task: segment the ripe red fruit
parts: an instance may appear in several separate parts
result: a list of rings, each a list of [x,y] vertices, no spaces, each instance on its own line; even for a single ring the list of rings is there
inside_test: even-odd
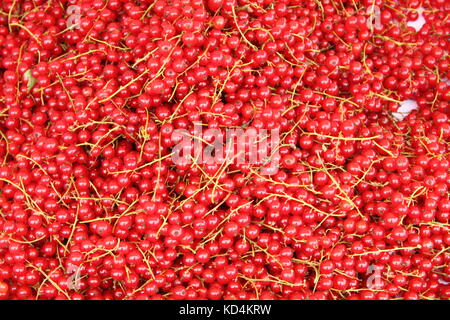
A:
[[[3,3],[0,30],[0,299],[445,299],[449,299],[449,238],[450,100],[447,24],[448,8],[443,1],[431,1],[424,10],[426,24],[417,31],[408,24],[419,17],[418,3],[349,1],[336,5],[328,1],[245,1],[203,0],[155,1],[84,0],[72,5],[49,1],[43,11],[41,0]],[[406,103],[412,103],[413,109],[404,113]]]

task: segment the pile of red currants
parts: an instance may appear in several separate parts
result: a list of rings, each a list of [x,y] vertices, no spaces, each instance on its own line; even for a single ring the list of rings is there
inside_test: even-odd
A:
[[[429,299],[450,299],[450,55],[450,2],[445,0],[63,0],[1,0],[0,9],[0,299],[240,299]],[[222,133],[229,129],[279,130],[280,143],[271,149],[279,167],[272,173],[263,172],[261,163],[227,161],[174,161],[172,155],[180,137],[176,133],[183,129],[204,147],[214,143],[214,135],[195,135],[196,126]],[[412,110],[402,110],[405,100],[415,105]],[[417,28],[410,25],[421,18],[426,22]],[[244,154],[251,147],[243,142]]]

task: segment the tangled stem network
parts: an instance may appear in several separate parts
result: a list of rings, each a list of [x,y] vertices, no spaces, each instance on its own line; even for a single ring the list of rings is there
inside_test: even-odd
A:
[[[1,0],[0,11],[0,299],[450,299],[450,107],[449,63],[450,3],[445,0],[274,0]],[[233,157],[226,157],[217,150],[206,156],[194,152],[222,143],[227,130],[251,130],[259,142],[271,139],[269,132],[277,132],[278,143],[257,149],[256,161],[236,161],[247,158],[255,144],[244,139],[232,141]],[[190,139],[183,145],[184,161],[173,161],[174,150],[182,141],[181,131]],[[405,100],[415,107],[404,111]],[[265,170],[275,163],[275,170]]]

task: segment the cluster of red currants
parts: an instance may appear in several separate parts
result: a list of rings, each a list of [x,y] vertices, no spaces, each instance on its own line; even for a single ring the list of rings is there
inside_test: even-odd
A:
[[[449,66],[450,3],[445,0],[155,0],[1,0],[0,11],[0,299],[450,299],[450,103]],[[180,129],[191,131],[197,125],[223,131],[229,128],[280,129],[279,170],[273,175],[263,174],[259,165],[229,161],[218,163],[174,163],[170,155],[177,141],[173,133]],[[414,100],[419,108],[400,118],[394,116],[404,100]],[[426,22],[419,31],[407,24],[422,15]],[[212,137],[201,138],[203,146],[212,142]]]

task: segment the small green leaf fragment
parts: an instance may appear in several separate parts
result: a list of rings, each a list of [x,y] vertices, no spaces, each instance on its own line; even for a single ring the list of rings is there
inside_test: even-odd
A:
[[[27,88],[28,92],[31,91],[31,90],[36,83],[37,82],[36,78],[33,77],[31,69],[30,69],[26,71],[24,75],[25,80],[27,80]]]

